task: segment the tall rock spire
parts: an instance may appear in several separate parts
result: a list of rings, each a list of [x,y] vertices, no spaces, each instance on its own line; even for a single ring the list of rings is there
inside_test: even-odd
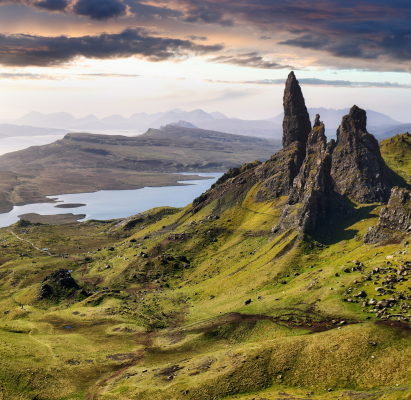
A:
[[[291,71],[286,82],[283,100],[284,113],[283,128],[283,137],[282,141],[283,147],[286,147],[292,143],[298,141],[303,143],[307,143],[308,136],[311,131],[311,124],[308,112],[306,107],[304,98],[298,81],[293,71]]]
[[[367,120],[365,111],[354,105],[350,110],[349,114],[343,117],[342,122],[337,132],[337,144],[332,156],[332,168],[331,175],[334,182],[335,190],[340,194],[353,199],[360,203],[387,202],[390,196],[392,185],[388,169],[381,155],[378,142],[373,135],[367,132],[366,127]]]

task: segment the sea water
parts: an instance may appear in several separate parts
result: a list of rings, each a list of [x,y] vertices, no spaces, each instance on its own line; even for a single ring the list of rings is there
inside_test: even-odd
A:
[[[187,205],[204,192],[224,174],[220,172],[218,173],[182,173],[188,175],[195,175],[210,178],[208,179],[181,181],[182,186],[148,187],[132,190],[104,190],[90,193],[68,194],[57,195],[48,197],[55,200],[59,203],[44,203],[30,204],[22,206],[16,206],[8,213],[0,214],[0,227],[5,227],[11,225],[19,220],[19,215],[30,213],[36,213],[42,215],[49,215],[73,213],[74,214],[84,214],[87,216],[80,221],[91,219],[105,220],[112,219],[123,218],[146,211],[151,208],[163,206],[176,207],[183,207]],[[74,208],[55,208],[57,204],[76,204],[81,203],[86,205]]]

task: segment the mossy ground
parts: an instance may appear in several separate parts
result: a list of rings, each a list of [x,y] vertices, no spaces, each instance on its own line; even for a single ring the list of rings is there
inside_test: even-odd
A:
[[[273,237],[270,230],[277,222],[286,199],[280,198],[272,202],[256,203],[252,200],[259,189],[257,184],[246,197],[221,213],[216,220],[213,211],[221,205],[212,203],[193,216],[189,207],[179,210],[166,208],[154,210],[145,217],[122,226],[118,221],[75,223],[58,226],[17,224],[0,230],[0,396],[5,399],[230,399],[402,399],[411,398],[411,327],[397,318],[382,320],[355,298],[354,293],[364,291],[369,299],[377,296],[374,283],[381,284],[382,276],[370,281],[366,278],[375,267],[399,266],[411,261],[411,254],[404,244],[407,237],[377,245],[363,245],[362,237],[369,227],[377,222],[380,205],[352,205],[356,212],[350,220],[333,220],[313,237],[302,238],[292,231]],[[67,297],[37,301],[36,297],[43,278],[58,268],[66,268],[90,296],[84,299],[77,292]],[[408,295],[408,280],[395,284],[395,290]],[[362,263],[362,270],[352,270],[354,259]],[[400,313],[399,302],[391,309],[392,314]],[[40,249],[47,248],[51,255],[36,249],[29,242]]]

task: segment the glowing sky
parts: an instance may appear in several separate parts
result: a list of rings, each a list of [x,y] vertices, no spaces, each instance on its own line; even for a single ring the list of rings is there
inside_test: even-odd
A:
[[[154,113],[178,107],[187,110],[201,108],[208,112],[219,111],[233,117],[252,119],[269,118],[281,112],[284,82],[290,70],[294,70],[302,85],[308,107],[346,108],[354,105],[385,113],[400,121],[411,122],[410,108],[411,102],[411,2],[403,0],[112,0],[0,0],[0,120],[17,118],[30,111],[50,112],[67,111],[79,118],[93,113],[100,118],[114,113],[127,117],[136,112]]]

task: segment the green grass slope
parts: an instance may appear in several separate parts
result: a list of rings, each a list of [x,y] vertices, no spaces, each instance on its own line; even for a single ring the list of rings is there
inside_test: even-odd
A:
[[[0,230],[0,398],[11,399],[181,399],[199,400],[220,399],[338,399],[403,399],[411,397],[411,333],[408,309],[411,297],[407,274],[411,258],[406,236],[377,245],[363,245],[362,236],[378,221],[379,205],[357,206],[352,219],[325,226],[316,239],[307,236],[301,241],[293,230],[273,237],[270,230],[276,223],[285,204],[285,198],[263,203],[254,203],[258,183],[242,198],[222,211],[220,198],[193,215],[190,206],[183,209],[160,208],[123,221],[75,223],[57,226],[20,223]],[[78,285],[76,292],[60,292],[46,299],[37,299],[43,279],[58,268],[70,270]],[[371,299],[385,302],[392,316],[381,320]],[[382,296],[378,290],[391,275],[402,277],[393,283]]]

